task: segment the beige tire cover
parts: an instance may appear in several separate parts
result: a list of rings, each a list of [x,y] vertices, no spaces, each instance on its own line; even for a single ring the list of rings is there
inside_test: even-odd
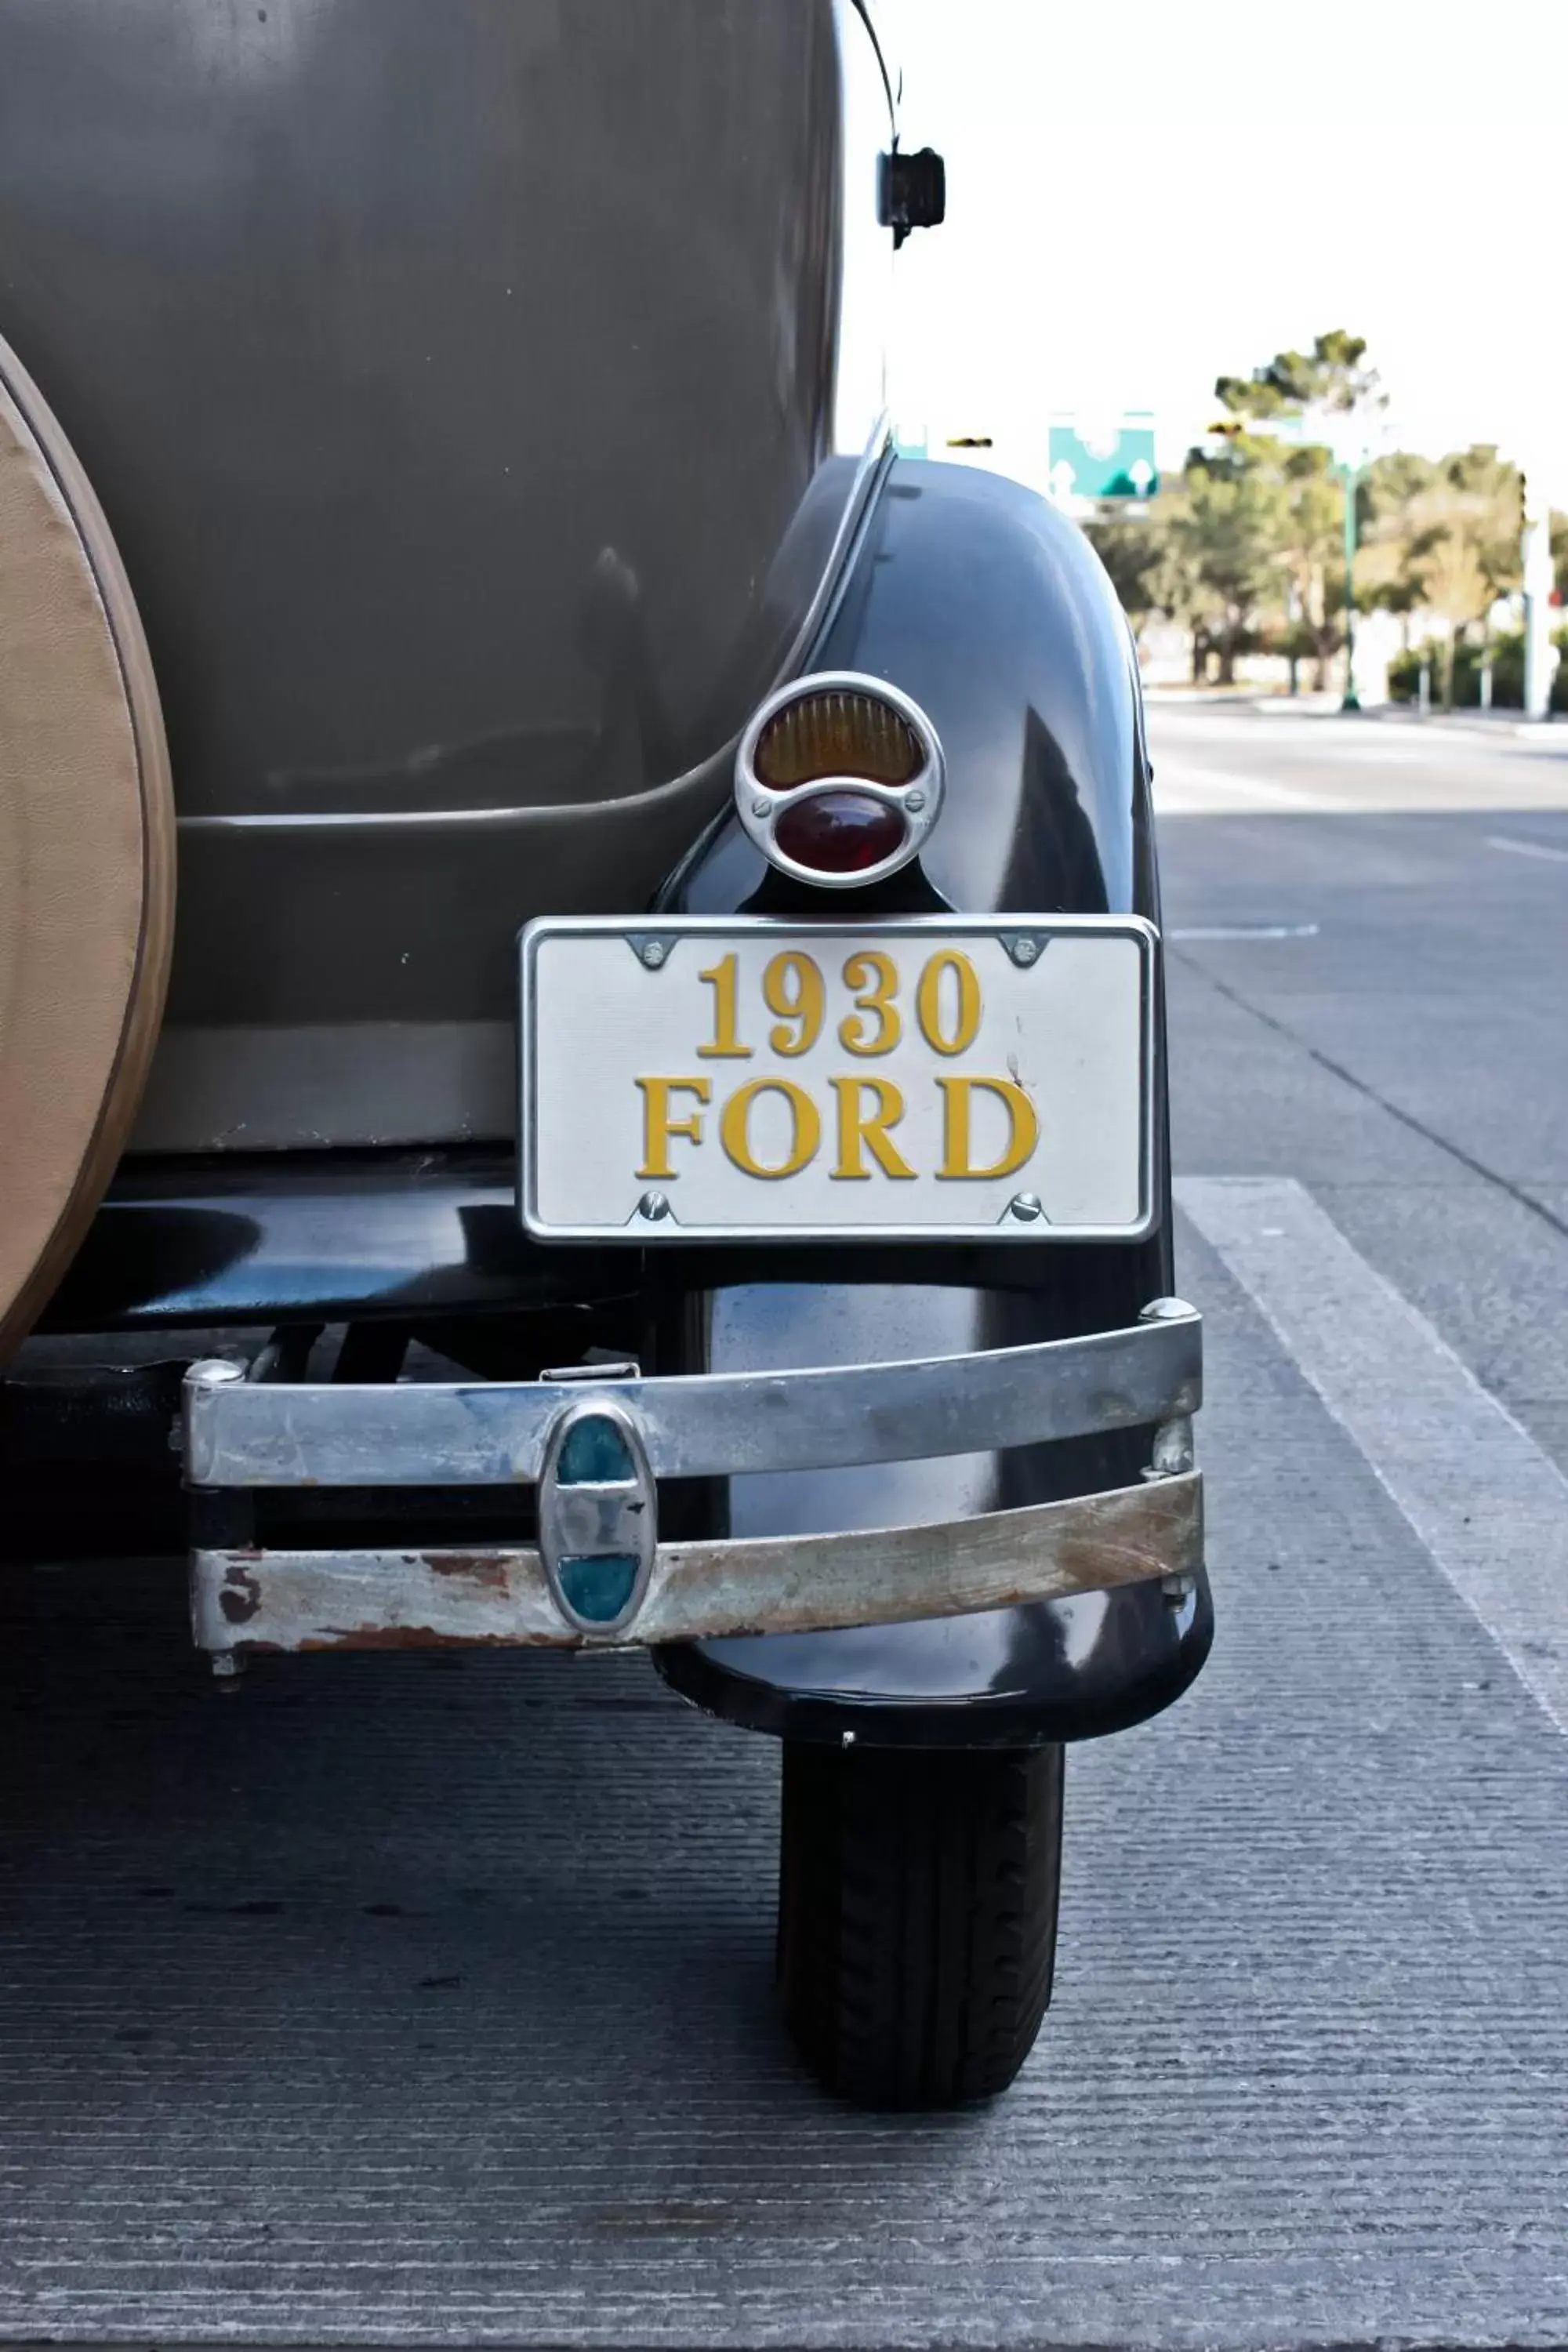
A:
[[[174,887],[174,813],[165,739],[147,649],[128,583],[102,513],[58,426],[10,349],[0,341],[0,1363],[26,1332],[63,1274],[110,1180],[137,1107],[161,1018],[172,938]]]

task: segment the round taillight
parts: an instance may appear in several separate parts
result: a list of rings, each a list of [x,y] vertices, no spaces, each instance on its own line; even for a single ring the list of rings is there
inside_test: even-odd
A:
[[[795,865],[817,874],[837,877],[858,877],[875,868],[886,868],[903,847],[908,825],[898,809],[869,794],[838,787],[797,799],[779,817],[773,835],[779,850]]]
[[[809,675],[775,692],[755,714],[736,754],[736,808],[744,829],[777,868],[826,887],[857,887],[896,871],[915,856],[941,811],[945,769],[939,740],[926,714],[897,688],[856,673]]]

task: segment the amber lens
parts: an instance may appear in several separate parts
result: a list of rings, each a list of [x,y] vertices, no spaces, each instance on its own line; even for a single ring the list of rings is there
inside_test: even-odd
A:
[[[925,756],[919,737],[897,710],[871,694],[851,689],[829,689],[804,696],[784,707],[765,726],[755,748],[752,764],[757,782],[780,792],[826,776],[849,776],[889,785],[906,784],[922,769]]]

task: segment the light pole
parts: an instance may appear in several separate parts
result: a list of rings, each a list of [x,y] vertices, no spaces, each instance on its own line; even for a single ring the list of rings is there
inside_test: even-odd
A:
[[[1344,689],[1341,708],[1342,712],[1357,712],[1361,709],[1355,688],[1354,659],[1354,562],[1356,544],[1356,488],[1359,468],[1348,454],[1342,460],[1344,492],[1343,543],[1344,550],[1345,646],[1346,666]]]
[[[1523,477],[1523,524],[1521,562],[1524,607],[1525,662],[1524,709],[1527,719],[1542,721],[1550,717],[1553,652],[1551,644],[1551,598],[1554,575],[1550,549],[1550,513],[1541,491],[1539,469]]]
[[[1305,412],[1306,425],[1327,448],[1331,464],[1341,472],[1343,487],[1344,619],[1346,669],[1341,711],[1356,714],[1361,709],[1354,675],[1354,562],[1356,549],[1356,491],[1361,472],[1369,465],[1387,427],[1366,405],[1342,407],[1324,403]]]

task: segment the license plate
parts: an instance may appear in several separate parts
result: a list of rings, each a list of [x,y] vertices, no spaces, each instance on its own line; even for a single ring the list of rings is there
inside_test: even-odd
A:
[[[1156,932],[1140,918],[1059,918],[984,922],[942,917],[863,924],[652,918],[542,919],[527,926],[521,943],[520,1210],[525,1226],[540,1238],[654,1243],[694,1239],[1139,1238],[1154,1222],[1152,1055]]]

